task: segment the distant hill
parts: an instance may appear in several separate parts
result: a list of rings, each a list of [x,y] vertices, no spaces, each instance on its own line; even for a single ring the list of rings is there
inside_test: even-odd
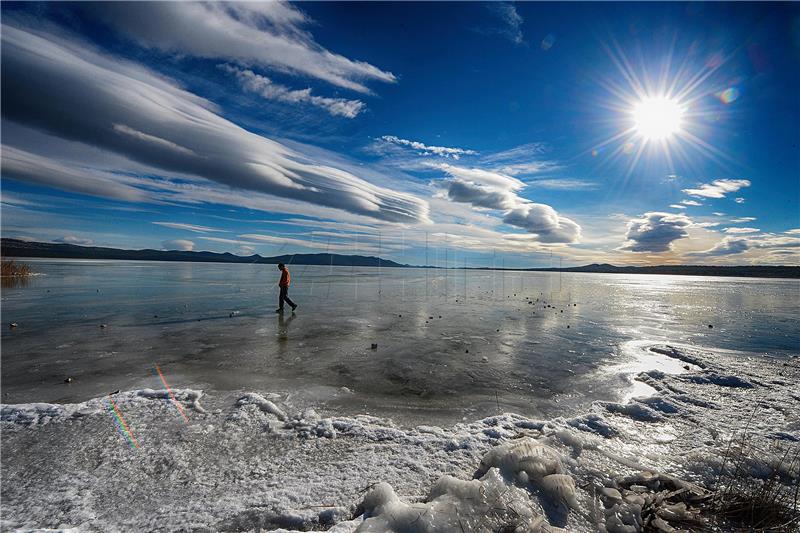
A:
[[[146,249],[135,250],[23,241],[15,239],[3,238],[0,242],[0,253],[5,257],[61,258],[201,262],[276,264],[280,262],[298,265],[320,265],[382,267],[395,268],[413,267],[373,256],[345,255],[324,253],[310,254],[288,254],[266,257],[257,254],[249,256],[238,256],[233,254],[202,251],[170,251]],[[617,266],[609,264],[591,264],[577,267],[552,268],[504,269],[513,271],[644,274],[779,278],[800,278],[800,266],[713,266],[691,265],[629,266]],[[486,266],[477,270],[489,270]]]
[[[783,278],[800,278],[800,266],[758,266],[754,265],[742,266],[674,265],[644,266],[617,266],[609,264],[591,264],[585,266],[565,268],[548,268],[526,269],[524,270],[539,271],[601,273],[642,274],[684,275],[703,276],[750,277]]]
[[[287,254],[269,257],[265,257],[257,254],[249,256],[240,256],[229,253],[220,253],[204,251],[171,251],[147,249],[137,250],[129,250],[112,248],[23,241],[15,239],[3,238],[0,242],[0,253],[5,257],[58,258],[160,261],[238,263],[250,264],[254,263],[275,264],[282,262],[287,264],[304,265],[365,266],[398,267],[409,266],[371,256],[328,254],[330,253],[304,254]]]

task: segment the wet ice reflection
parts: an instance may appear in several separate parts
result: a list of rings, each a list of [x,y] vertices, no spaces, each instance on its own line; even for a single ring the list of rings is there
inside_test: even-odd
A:
[[[367,412],[413,421],[436,419],[440,424],[504,410],[544,416],[576,411],[596,399],[619,400],[648,392],[630,378],[643,370],[681,371],[685,363],[637,348],[637,342],[684,343],[777,354],[791,352],[800,342],[792,320],[797,314],[797,300],[783,297],[795,288],[794,281],[621,275],[411,269],[291,266],[293,283],[290,295],[300,305],[297,314],[274,315],[277,275],[273,265],[246,265],[58,260],[32,262],[43,275],[33,277],[29,286],[3,290],[2,316],[19,327],[2,331],[4,401],[79,401],[112,391],[157,386],[151,371],[155,362],[184,381],[174,386],[224,390],[336,390],[345,386],[354,393],[332,397],[329,407],[348,412]],[[63,382],[67,374],[75,379],[68,387]]]

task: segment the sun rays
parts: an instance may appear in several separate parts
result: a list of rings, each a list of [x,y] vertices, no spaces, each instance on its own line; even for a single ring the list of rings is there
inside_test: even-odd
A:
[[[728,61],[729,56],[714,54],[698,67],[697,54],[685,53],[685,57],[676,66],[676,46],[674,42],[660,55],[651,55],[646,59],[639,53],[636,65],[617,43],[603,46],[615,69],[596,80],[608,95],[597,104],[610,112],[605,121],[613,133],[595,143],[589,150],[592,156],[598,157],[598,166],[612,165],[623,159],[628,160],[625,178],[629,177],[644,159],[648,162],[664,160],[670,174],[680,173],[698,166],[698,161],[711,160],[719,164],[734,162],[733,157],[707,139],[715,128],[714,121],[724,111],[719,109],[720,103],[727,105],[735,99],[719,96],[733,94],[734,89],[726,89],[721,92],[718,84],[713,81],[713,75]]]

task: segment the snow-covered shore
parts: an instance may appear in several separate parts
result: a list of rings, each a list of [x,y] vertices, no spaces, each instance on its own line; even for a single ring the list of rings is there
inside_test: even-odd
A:
[[[495,530],[510,526],[522,531],[636,531],[654,508],[652,495],[667,489],[702,498],[701,485],[712,486],[719,475],[732,436],[745,429],[766,451],[748,465],[747,475],[764,478],[776,471],[783,483],[798,482],[798,463],[780,462],[780,451],[800,446],[800,358],[782,359],[647,343],[636,346],[644,355],[679,363],[682,374],[649,369],[636,377],[652,394],[622,403],[595,402],[584,415],[539,421],[508,413],[450,427],[421,426],[406,428],[376,417],[320,415],[307,405],[295,405],[284,391],[224,393],[172,390],[189,420],[184,419],[165,391],[135,390],[104,397],[77,404],[19,404],[2,406],[2,529],[26,531],[44,528],[83,531],[257,531],[327,529],[334,531],[440,531]],[[691,519],[691,509],[679,506],[658,515],[660,519]],[[139,447],[130,442],[114,420],[116,405]]]

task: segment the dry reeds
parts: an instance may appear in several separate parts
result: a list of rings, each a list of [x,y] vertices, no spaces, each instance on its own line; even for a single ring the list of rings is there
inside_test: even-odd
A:
[[[708,509],[717,524],[723,525],[733,531],[768,532],[800,531],[800,446],[796,442],[774,441],[767,443],[761,442],[753,435],[748,433],[749,421],[741,436],[732,437],[725,453],[716,486],[716,491]]]
[[[0,264],[0,279],[2,279],[2,288],[8,288],[28,285],[27,284],[29,276],[33,273],[29,265],[23,263],[19,263],[13,260],[5,260],[4,258]]]
[[[7,277],[18,276],[22,277],[30,275],[32,272],[29,265],[22,263],[18,263],[13,260],[7,260],[3,259],[1,263],[0,275],[3,277]]]

